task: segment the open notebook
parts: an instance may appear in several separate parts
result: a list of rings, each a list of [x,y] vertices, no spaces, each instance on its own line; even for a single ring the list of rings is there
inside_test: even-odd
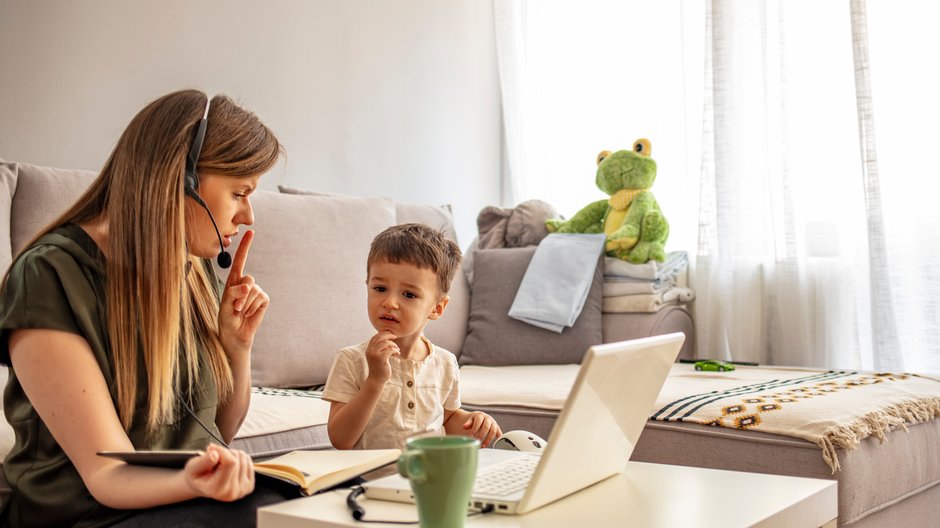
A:
[[[279,479],[297,485],[305,495],[310,495],[395,461],[401,453],[399,449],[384,449],[380,450],[362,450],[340,451],[336,450],[296,451],[254,464],[256,473]],[[131,464],[178,468],[184,466],[187,460],[203,452],[192,450],[185,451],[171,450],[165,451],[100,452],[99,456],[106,456],[119,459]]]

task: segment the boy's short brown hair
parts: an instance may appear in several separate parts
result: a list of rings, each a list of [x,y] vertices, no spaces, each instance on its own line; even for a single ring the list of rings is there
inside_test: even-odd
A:
[[[393,263],[405,262],[424,269],[431,269],[438,277],[440,290],[443,295],[448,292],[455,273],[460,265],[462,257],[460,248],[455,242],[447,238],[441,230],[420,223],[409,223],[392,226],[384,230],[373,239],[367,261],[367,271],[371,269],[373,263],[383,260]]]

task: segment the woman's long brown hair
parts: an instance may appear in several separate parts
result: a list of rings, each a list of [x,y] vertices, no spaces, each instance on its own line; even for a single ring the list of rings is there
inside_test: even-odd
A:
[[[80,199],[41,234],[63,224],[88,222],[105,214],[109,231],[106,263],[108,328],[119,418],[126,431],[133,427],[140,365],[145,369],[148,399],[146,425],[150,431],[175,419],[176,398],[192,395],[201,368],[200,349],[213,374],[221,402],[231,395],[233,384],[231,369],[221,343],[218,328],[219,303],[201,260],[188,254],[186,239],[186,212],[183,179],[185,159],[206,106],[207,95],[194,89],[170,93],[150,103],[133,118],[95,181]],[[268,171],[276,162],[282,150],[274,134],[252,113],[243,109],[226,96],[215,96],[211,101],[204,144],[197,166],[198,173],[247,178]],[[184,371],[188,386],[181,388]]]

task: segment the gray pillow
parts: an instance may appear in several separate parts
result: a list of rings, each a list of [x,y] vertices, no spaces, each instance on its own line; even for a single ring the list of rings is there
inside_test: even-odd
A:
[[[0,225],[9,228],[0,230],[0,272],[5,272],[15,255],[38,233],[74,203],[90,185],[98,174],[93,171],[61,169],[0,160]]]
[[[447,204],[439,206],[421,204],[405,203],[395,202],[396,223],[422,223],[441,230],[452,240],[457,241],[457,236],[453,222],[451,205]],[[338,193],[301,189],[284,185],[277,185],[279,192],[284,194],[326,196],[334,196],[352,198],[357,197]]]
[[[507,366],[512,365],[580,363],[588,347],[602,342],[602,301],[603,261],[599,258],[593,281],[582,311],[573,327],[567,328],[560,334],[510,318],[508,313],[529,263],[537,247],[477,250],[474,257],[468,333],[459,359],[461,365]]]

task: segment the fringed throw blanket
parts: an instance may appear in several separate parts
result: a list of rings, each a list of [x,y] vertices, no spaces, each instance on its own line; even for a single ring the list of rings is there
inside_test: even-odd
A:
[[[801,369],[738,367],[734,372],[714,373],[695,372],[690,364],[676,364],[658,398],[651,420],[690,422],[713,426],[753,430],[801,438],[814,443],[822,449],[822,456],[833,472],[840,469],[837,448],[854,449],[862,439],[873,436],[884,442],[888,432],[899,428],[907,430],[907,425],[930,420],[940,416],[940,381],[919,375],[849,371],[817,371]]]

